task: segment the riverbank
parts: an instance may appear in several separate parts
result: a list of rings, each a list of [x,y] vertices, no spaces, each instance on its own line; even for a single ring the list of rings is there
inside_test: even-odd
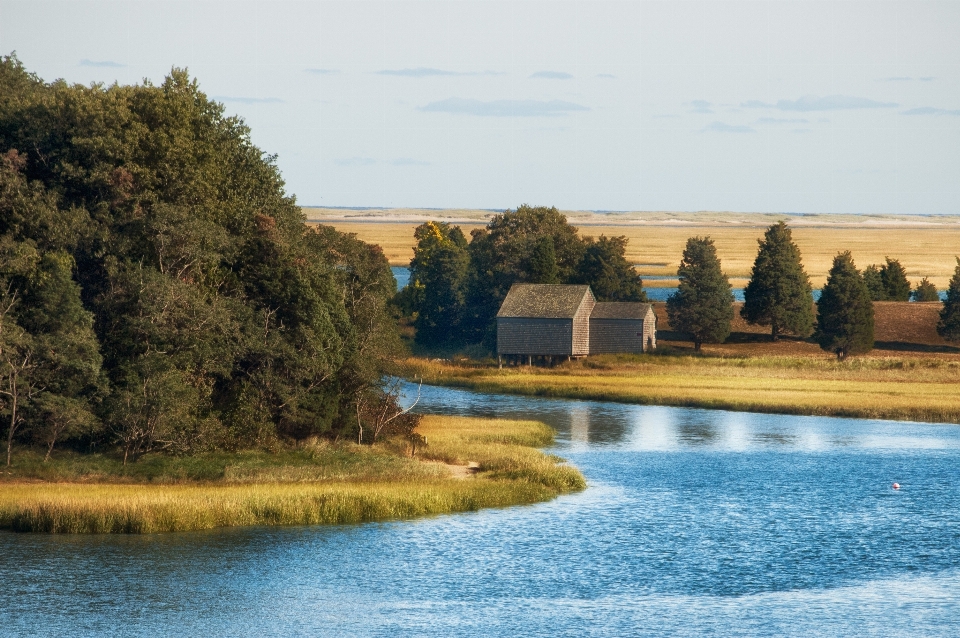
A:
[[[483,392],[754,412],[935,422],[960,423],[960,360],[930,357],[858,357],[840,363],[831,357],[777,356],[722,357],[658,354],[650,355],[601,355],[548,368],[520,366],[497,370],[497,366],[409,359],[404,362],[405,374],[429,384],[457,387]]]
[[[273,455],[267,453],[223,454],[187,458],[151,457],[124,468],[108,457],[61,454],[49,465],[23,454],[0,482],[0,529],[28,532],[69,533],[147,533],[185,531],[235,526],[345,524],[443,514],[540,502],[586,488],[580,471],[537,449],[552,444],[554,431],[539,422],[426,416],[417,430],[429,443],[411,459],[406,443],[388,442],[374,446],[320,443],[312,448]]]

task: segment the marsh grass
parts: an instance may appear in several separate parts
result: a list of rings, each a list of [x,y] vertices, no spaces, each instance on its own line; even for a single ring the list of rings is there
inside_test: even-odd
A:
[[[325,444],[279,454],[250,452],[187,458],[152,457],[124,469],[114,458],[63,454],[49,465],[20,453],[20,462],[0,485],[0,529],[56,533],[148,533],[195,530],[229,526],[343,524],[416,517],[539,502],[586,487],[580,472],[535,448],[551,444],[554,432],[541,423],[518,421],[425,417],[421,429],[429,443],[425,454],[411,459],[406,444],[396,441],[373,447]],[[445,464],[460,465],[474,464],[476,475],[457,479]]]
[[[864,358],[841,362],[829,358],[771,357],[716,358],[687,356],[627,355],[595,357],[550,369],[521,367],[499,370],[489,367],[470,367],[412,360],[407,362],[408,369],[429,383],[467,388],[477,391],[635,403],[773,413],[960,423],[960,361],[929,358]]]

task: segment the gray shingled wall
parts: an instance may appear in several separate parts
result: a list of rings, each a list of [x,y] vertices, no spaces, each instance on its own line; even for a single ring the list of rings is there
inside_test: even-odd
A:
[[[586,347],[582,353],[572,352],[571,345],[574,341],[573,332],[574,320],[566,319],[499,317],[497,321],[497,353],[504,355],[559,355],[586,354]]]
[[[590,320],[590,354],[619,353],[641,353],[647,350],[647,343],[649,339],[653,348],[656,348],[656,317],[651,311],[642,319],[602,319],[594,318]]]

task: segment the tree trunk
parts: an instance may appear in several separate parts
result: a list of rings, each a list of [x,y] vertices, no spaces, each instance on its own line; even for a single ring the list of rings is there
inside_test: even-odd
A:
[[[772,325],[772,340],[773,342],[777,342],[779,338],[779,326],[775,323],[777,322],[773,322]]]
[[[11,467],[12,447],[12,442],[17,423],[17,415],[18,401],[16,372],[12,370],[9,380],[11,403],[11,414],[8,434],[6,466]]]
[[[694,340],[694,346],[695,352],[699,353],[701,350],[702,341],[698,340]]]

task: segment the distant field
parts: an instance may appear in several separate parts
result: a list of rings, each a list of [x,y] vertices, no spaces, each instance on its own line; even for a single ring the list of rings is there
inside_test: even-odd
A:
[[[913,285],[926,275],[940,289],[945,288],[956,264],[955,257],[960,255],[960,225],[950,219],[926,222],[894,217],[888,219],[866,218],[860,226],[854,225],[857,217],[824,217],[821,226],[804,217],[790,220],[794,238],[801,250],[805,266],[815,288],[823,285],[834,256],[841,250],[850,250],[859,268],[872,263],[881,263],[886,255],[901,260]],[[570,214],[571,222],[578,225],[583,235],[624,235],[628,237],[628,259],[638,264],[641,275],[674,275],[686,240],[693,235],[709,235],[714,239],[725,271],[731,278],[748,278],[764,226],[781,216],[749,216],[715,213],[681,215],[675,220],[664,217],[640,223],[624,217],[622,224],[600,223],[613,216]],[[392,265],[407,265],[412,256],[413,230],[423,220],[408,216],[410,221],[397,222],[386,216],[372,216],[365,219],[312,215],[342,231],[354,233],[362,240],[381,245]],[[483,211],[419,211],[422,216],[434,212],[437,219],[449,219],[459,223],[465,233],[484,225]],[[314,209],[306,209],[309,219]]]

